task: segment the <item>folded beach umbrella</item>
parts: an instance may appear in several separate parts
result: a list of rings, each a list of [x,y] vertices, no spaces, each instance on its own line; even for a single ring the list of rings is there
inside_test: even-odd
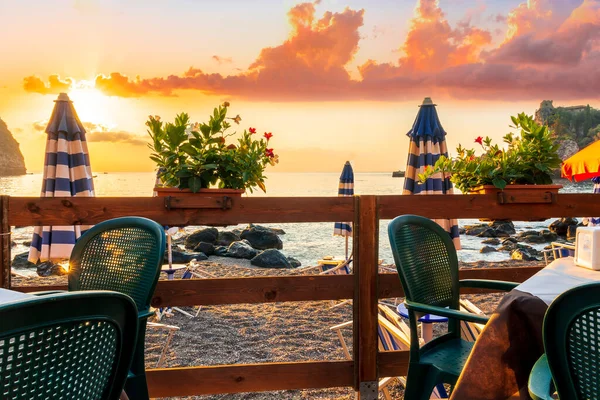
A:
[[[40,197],[94,197],[94,187],[84,128],[78,117],[71,101],[66,93],[61,93],[55,103],[54,109],[46,129],[47,137],[42,188]],[[51,226],[35,227],[28,258],[31,262],[68,259],[75,242],[90,226]]]
[[[419,182],[418,174],[423,173],[426,167],[434,165],[441,155],[448,156],[445,138],[446,133],[439,120],[435,106],[430,97],[425,97],[411,129],[407,134],[410,139],[408,158],[403,191],[403,195],[438,194],[453,194],[453,188],[448,176],[444,176],[440,173],[435,174],[424,182]],[[457,250],[461,248],[458,227],[457,219],[436,219],[435,221],[449,233],[453,240]],[[415,210],[415,214],[419,214],[419,210]]]
[[[580,181],[593,178],[593,177],[600,176],[600,140],[598,140],[578,152],[563,162],[561,173],[562,177],[576,181]]]
[[[352,167],[349,161],[346,161],[340,177],[338,192],[338,196],[354,196],[354,176]],[[346,238],[345,255],[348,260],[348,237],[352,235],[352,222],[336,222],[334,226],[334,236],[342,236]]]

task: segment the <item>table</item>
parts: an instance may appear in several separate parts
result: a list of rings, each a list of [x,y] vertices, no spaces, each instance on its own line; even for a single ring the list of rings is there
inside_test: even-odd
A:
[[[0,288],[0,304],[1,304],[14,301],[32,297],[35,296],[30,294],[11,290]]]
[[[433,323],[443,322],[447,322],[449,318],[428,314],[418,319],[421,324],[421,336],[425,343],[431,341],[433,337]],[[403,302],[397,306],[397,313],[405,318],[409,318],[408,310]]]
[[[167,279],[169,280],[173,280],[175,272],[179,270],[187,267],[187,265],[185,264],[172,264],[170,265],[166,264],[161,267],[161,272],[163,272],[167,274]]]
[[[529,399],[527,384],[530,372],[534,364],[544,351],[543,347],[542,326],[544,316],[549,304],[563,292],[579,285],[600,281],[600,272],[575,266],[573,257],[557,259],[507,294],[501,301],[477,340],[450,399],[457,400],[482,400]]]

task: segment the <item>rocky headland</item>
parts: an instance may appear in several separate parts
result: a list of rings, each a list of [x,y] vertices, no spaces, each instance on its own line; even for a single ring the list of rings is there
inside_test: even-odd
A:
[[[19,147],[19,143],[14,138],[12,134],[9,130],[6,123],[0,118],[0,176],[23,175],[26,173],[26,169],[24,159]]]

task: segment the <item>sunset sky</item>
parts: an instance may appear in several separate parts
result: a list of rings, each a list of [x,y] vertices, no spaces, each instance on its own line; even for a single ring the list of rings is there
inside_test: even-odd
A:
[[[272,143],[282,162],[271,171],[339,171],[348,158],[358,171],[388,171],[405,168],[408,140],[406,136],[424,96],[433,97],[451,149],[459,143],[469,146],[477,135],[489,135],[498,141],[509,129],[510,116],[522,111],[532,114],[542,99],[552,99],[556,105],[600,104],[600,0],[324,0],[304,3],[290,0],[224,0],[220,1],[148,0],[123,1],[109,0],[7,0],[0,2],[0,115],[21,145],[29,172],[42,170],[45,135],[43,131],[58,92],[68,92],[82,121],[89,127],[90,156],[94,171],[151,171],[154,167],[147,154],[145,122],[150,113],[171,121],[177,112],[187,111],[194,121],[204,122],[214,106],[226,100],[231,102],[230,113],[242,115],[241,129],[251,127],[274,133]]]

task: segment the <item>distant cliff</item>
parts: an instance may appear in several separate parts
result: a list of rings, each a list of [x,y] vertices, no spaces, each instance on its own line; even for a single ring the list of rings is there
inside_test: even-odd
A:
[[[564,107],[555,107],[552,100],[545,100],[541,102],[540,107],[535,113],[536,122],[548,125],[556,135],[561,144],[560,155],[563,160],[593,142],[600,139],[600,110],[594,108],[587,105],[583,105]]]
[[[5,122],[0,118],[0,176],[17,175],[22,175],[26,173],[26,169],[23,156],[20,151],[18,142],[14,139]]]

